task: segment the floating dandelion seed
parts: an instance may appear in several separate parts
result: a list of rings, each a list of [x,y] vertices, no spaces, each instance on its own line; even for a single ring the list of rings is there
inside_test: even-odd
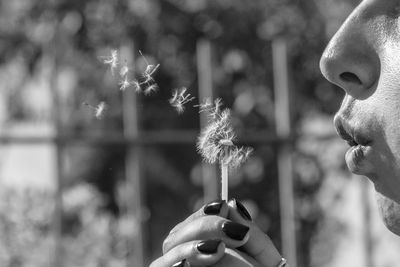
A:
[[[96,106],[94,106],[86,102],[83,102],[83,105],[87,106],[92,109],[94,110],[94,114],[97,119],[102,119],[104,116],[105,112],[107,109],[107,105],[106,103],[102,101]]]
[[[106,64],[110,65],[110,69],[113,76],[114,74],[118,64],[118,51],[116,50],[112,50],[110,56],[106,56],[103,62],[105,64]]]
[[[158,89],[158,85],[156,84],[151,84],[151,85],[147,87],[144,91],[144,93],[145,95],[149,95],[157,91]]]
[[[131,80],[131,85],[134,87],[135,91],[135,92],[140,93],[142,90],[141,85],[137,80],[133,80],[132,82]]]
[[[212,103],[210,98],[206,98],[203,102],[198,105],[193,105],[193,107],[199,107],[199,113],[207,111],[211,108],[213,104]]]
[[[200,111],[208,111],[212,114],[210,122],[202,131],[198,139],[197,148],[203,159],[210,163],[214,163],[219,162],[221,169],[221,196],[223,200],[228,200],[228,168],[236,168],[247,160],[253,148],[245,147],[238,147],[234,145],[235,134],[231,125],[231,118],[229,109],[220,110],[221,104],[220,100],[211,104],[211,101],[207,101],[200,105]],[[202,107],[207,109],[203,110]]]
[[[206,112],[211,120],[215,120],[216,119],[221,115],[221,111],[222,101],[220,98],[217,98],[213,103],[210,98],[206,98],[203,102],[198,105],[193,106],[195,107],[199,107],[199,113]]]
[[[182,113],[184,110],[184,105],[194,100],[195,98],[196,97],[191,97],[191,94],[185,94],[187,90],[187,88],[186,87],[182,87],[182,88],[175,90],[172,97],[169,101],[170,104],[176,109],[178,113]]]
[[[125,77],[128,73],[130,69],[129,68],[126,61],[125,61],[123,66],[121,67],[120,72],[121,73],[119,73],[121,77]]]
[[[95,113],[95,117],[99,119],[103,118],[106,110],[107,110],[107,104],[104,102],[100,102],[96,107]]]
[[[214,105],[210,108],[208,112],[211,119],[215,119],[219,117],[221,112],[222,100],[219,98],[218,98],[214,101]]]
[[[159,68],[160,64],[156,64],[158,65],[148,65],[146,68],[145,72],[143,74],[144,79],[143,83],[149,83],[154,81],[154,78],[152,76],[157,70]]]
[[[127,74],[124,79],[119,83],[120,87],[120,90],[123,91],[132,85],[132,84],[129,80]]]
[[[159,68],[160,64],[156,64],[158,65],[148,65],[146,68],[145,72],[147,75],[151,75],[155,73],[155,71]]]
[[[146,68],[142,75],[144,79],[144,81],[140,84],[149,84],[150,82],[154,82],[154,78],[152,77],[155,72],[156,72],[160,65],[160,64],[155,65],[149,64],[149,63],[146,58],[141,51],[140,49],[139,51],[140,55],[142,56],[146,64]]]

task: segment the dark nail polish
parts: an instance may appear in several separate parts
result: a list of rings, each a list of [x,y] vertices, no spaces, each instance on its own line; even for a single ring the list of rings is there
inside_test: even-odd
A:
[[[237,210],[242,217],[247,220],[252,221],[252,218],[250,214],[247,210],[242,203],[236,200],[235,199]]]
[[[171,266],[174,267],[184,267],[186,262],[186,259],[185,259],[181,261],[176,263],[173,265]]]
[[[215,215],[219,214],[220,211],[223,203],[222,201],[214,201],[205,206],[203,210],[205,214],[210,215]]]
[[[238,223],[227,221],[222,226],[222,231],[229,237],[235,240],[243,240],[250,228],[244,225]]]
[[[202,241],[197,244],[197,250],[204,254],[213,254],[217,252],[218,248],[218,247],[221,242],[220,240],[205,240],[207,241]]]

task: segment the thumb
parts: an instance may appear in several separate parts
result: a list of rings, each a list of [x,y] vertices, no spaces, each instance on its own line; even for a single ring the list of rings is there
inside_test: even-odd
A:
[[[244,206],[240,202],[235,199],[231,199],[228,203],[229,211],[228,218],[233,221],[243,224],[250,227],[249,234],[249,238],[247,242],[240,248],[245,252],[259,262],[267,267],[273,267],[278,266],[282,258],[280,254],[268,236],[253,222],[249,213]]]

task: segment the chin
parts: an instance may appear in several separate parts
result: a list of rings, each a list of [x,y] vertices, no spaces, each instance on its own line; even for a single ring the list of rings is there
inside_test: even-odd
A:
[[[400,204],[393,200],[385,196],[378,192],[376,194],[379,211],[385,225],[390,231],[399,236],[400,236]]]

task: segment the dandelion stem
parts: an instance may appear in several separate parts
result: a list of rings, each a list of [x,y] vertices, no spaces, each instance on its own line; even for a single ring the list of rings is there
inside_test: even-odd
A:
[[[221,199],[225,201],[228,201],[228,164],[221,162],[220,166],[221,168]]]
[[[228,176],[229,164],[228,160],[227,160],[229,156],[230,142],[221,142],[223,145],[223,157],[221,161],[220,159],[221,177],[221,199],[224,201],[228,201]]]

